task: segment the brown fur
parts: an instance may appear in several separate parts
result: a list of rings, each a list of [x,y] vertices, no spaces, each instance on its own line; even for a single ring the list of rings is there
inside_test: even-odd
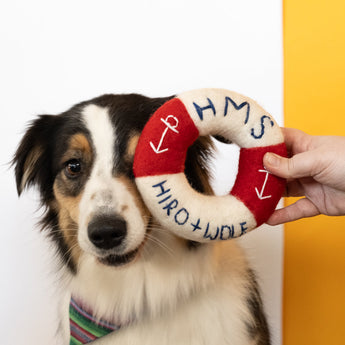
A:
[[[148,209],[142,200],[141,196],[135,183],[125,176],[120,176],[116,178],[121,182],[121,183],[125,185],[127,190],[132,194],[133,198],[134,201],[137,207],[140,211],[145,223],[148,223],[149,218],[150,219],[151,215]],[[125,212],[128,207],[127,205],[123,205],[121,209]]]
[[[140,135],[139,134],[135,134],[129,139],[126,152],[126,158],[129,159],[133,159],[136,147],[137,146]]]
[[[83,194],[82,190],[76,195],[70,192],[73,190],[73,182],[66,177],[62,171],[55,181],[53,187],[54,195],[56,199],[56,210],[58,214],[58,222],[61,229],[64,240],[67,245],[68,246],[73,264],[76,265],[81,254],[81,250],[77,241],[78,232],[79,204]],[[70,138],[68,148],[62,159],[62,163],[76,157],[81,158],[85,161],[90,162],[92,161],[92,149],[86,137],[82,133],[77,133]]]

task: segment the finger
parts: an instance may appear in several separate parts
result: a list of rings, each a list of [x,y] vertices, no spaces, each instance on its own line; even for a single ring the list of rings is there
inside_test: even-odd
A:
[[[287,147],[288,151],[292,154],[297,154],[306,151],[309,147],[311,143],[311,141],[313,137],[298,129],[292,128],[281,128],[284,136],[284,141]]]
[[[288,179],[294,179],[304,177],[309,177],[314,175],[318,170],[320,166],[320,160],[311,152],[303,152],[294,156],[290,158],[285,158],[273,153],[266,153],[263,160],[264,165],[267,170],[271,173],[280,177]]]
[[[267,224],[272,225],[276,225],[285,223],[289,222],[303,218],[315,216],[320,214],[320,213],[316,206],[307,198],[303,198],[298,200],[297,202],[281,209],[276,210],[267,221]]]

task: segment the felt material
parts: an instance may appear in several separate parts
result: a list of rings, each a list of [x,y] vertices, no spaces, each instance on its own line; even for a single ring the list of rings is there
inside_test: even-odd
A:
[[[167,174],[172,174],[184,171],[187,150],[199,136],[199,132],[190,117],[183,103],[177,97],[167,102],[155,112],[146,125],[139,139],[138,145],[135,154],[133,169],[135,177]]]
[[[220,89],[201,89],[186,92],[167,102],[155,112],[146,125],[139,140],[134,159],[134,173],[137,185],[147,206],[158,221],[172,231],[181,236],[195,241],[224,240],[240,236],[265,222],[274,210],[282,194],[285,184],[284,180],[272,176],[263,167],[263,155],[270,151],[286,156],[286,150],[282,133],[272,116],[251,99],[231,91]],[[220,135],[241,147],[238,172],[233,191],[226,197],[211,197],[195,192],[188,183],[184,175],[186,152],[199,135]]]
[[[120,328],[119,326],[113,325],[105,321],[95,319],[94,317],[72,298],[71,299],[69,310],[70,322],[70,330],[71,334],[70,341],[70,345],[74,345],[85,344],[89,343]]]
[[[185,106],[191,118],[198,129],[201,136],[206,135],[213,135],[217,134],[229,139],[240,147],[245,148],[269,146],[282,143],[284,139],[281,131],[271,115],[256,102],[250,98],[229,90],[219,89],[198,89],[185,92],[177,96]]]
[[[233,195],[215,196],[205,195],[198,192],[191,188],[184,173],[171,174],[141,177],[137,179],[137,185],[143,197],[145,204],[150,206],[150,210],[153,216],[165,227],[179,236],[191,240],[201,242],[207,242],[217,240],[225,240],[241,236],[250,230],[256,227],[256,221],[253,214],[243,202]]]
[[[260,147],[245,149],[241,148],[240,152],[238,172],[234,185],[230,194],[235,196],[245,204],[252,212],[257,222],[257,226],[259,226],[265,222],[273,212],[285,188],[285,180],[270,174],[266,171],[263,165],[263,157],[265,153],[272,152],[282,156],[287,156],[286,147],[284,143],[272,146]]]

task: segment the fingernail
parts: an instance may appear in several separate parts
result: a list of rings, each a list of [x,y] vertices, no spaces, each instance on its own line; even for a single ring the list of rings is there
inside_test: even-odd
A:
[[[265,162],[269,165],[274,167],[279,166],[280,162],[280,156],[277,155],[273,153],[266,153],[264,157],[264,162]]]

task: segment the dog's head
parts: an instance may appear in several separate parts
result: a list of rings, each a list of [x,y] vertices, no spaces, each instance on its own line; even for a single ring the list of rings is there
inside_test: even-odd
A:
[[[20,144],[14,158],[17,187],[19,195],[27,186],[38,185],[42,203],[47,209],[42,223],[57,243],[64,262],[71,270],[75,272],[81,253],[86,252],[95,256],[99,262],[107,265],[118,266],[132,261],[137,255],[144,244],[151,220],[151,216],[144,204],[135,185],[132,169],[133,158],[138,138],[145,124],[154,111],[169,98],[149,98],[131,93],[130,95],[105,95],[77,105],[59,115],[42,115],[31,124]],[[211,193],[207,171],[205,167],[210,149],[210,139],[200,138],[189,150],[186,163],[186,174],[192,186],[200,192]]]

